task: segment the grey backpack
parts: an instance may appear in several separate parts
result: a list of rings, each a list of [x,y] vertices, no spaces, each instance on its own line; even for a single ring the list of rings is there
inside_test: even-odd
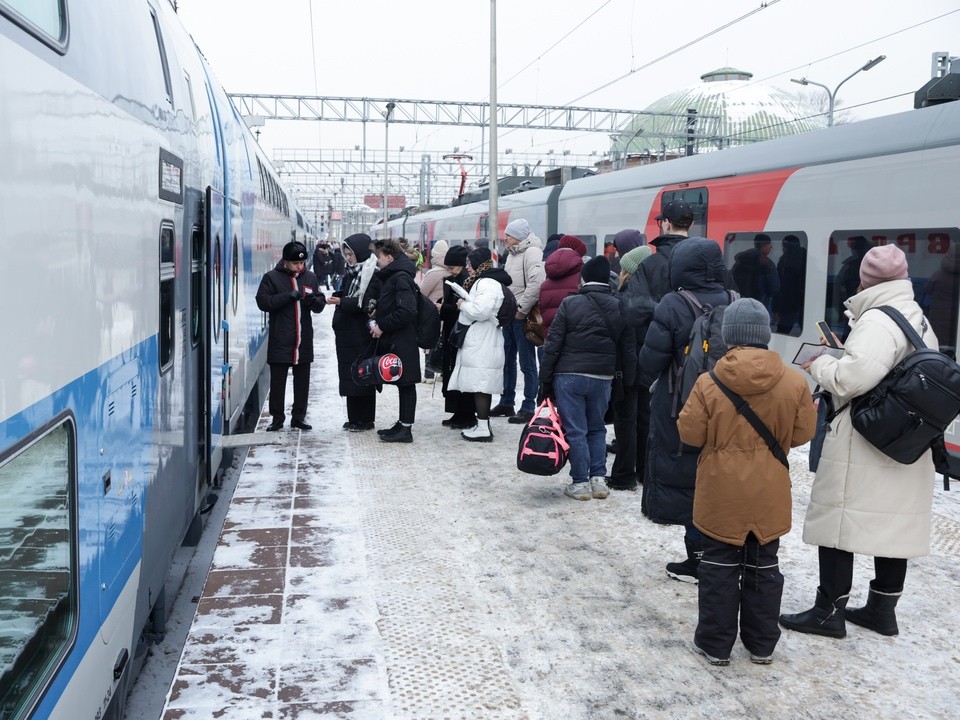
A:
[[[694,322],[687,342],[680,358],[674,362],[670,388],[673,400],[672,407],[672,417],[677,417],[700,375],[713,369],[716,363],[726,352],[727,348],[722,338],[722,327],[723,315],[727,305],[713,306],[701,303],[693,293],[681,288],[678,293],[688,304],[694,315]],[[740,294],[728,290],[729,304],[740,298]]]

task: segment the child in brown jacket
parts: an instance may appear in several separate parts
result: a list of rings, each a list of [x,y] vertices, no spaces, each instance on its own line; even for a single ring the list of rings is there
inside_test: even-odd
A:
[[[683,443],[702,448],[698,463],[692,522],[703,534],[703,554],[699,569],[699,620],[694,639],[694,649],[713,665],[727,665],[737,636],[739,615],[740,638],[754,663],[769,664],[781,633],[777,624],[784,581],[778,565],[779,538],[791,530],[792,511],[789,469],[773,453],[750,422],[739,411],[707,372],[699,377],[678,418],[678,430]],[[715,364],[714,375],[729,389],[743,398],[785,452],[812,439],[815,430],[816,414],[807,382],[800,373],[785,366],[777,353],[766,349],[771,336],[770,319],[765,307],[755,299],[743,298],[730,304],[723,316],[722,335],[729,352]]]

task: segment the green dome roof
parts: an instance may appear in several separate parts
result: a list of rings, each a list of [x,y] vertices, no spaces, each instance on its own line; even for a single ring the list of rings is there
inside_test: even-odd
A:
[[[696,110],[697,118],[694,128],[696,152],[703,152],[826,128],[826,119],[822,117],[806,118],[809,113],[792,94],[777,88],[757,83],[750,83],[751,73],[731,67],[725,67],[703,74],[701,84],[671,93],[654,102],[632,120],[612,143],[611,150],[619,154],[681,154],[686,142],[689,109]],[[649,115],[645,113],[663,113],[663,115]]]

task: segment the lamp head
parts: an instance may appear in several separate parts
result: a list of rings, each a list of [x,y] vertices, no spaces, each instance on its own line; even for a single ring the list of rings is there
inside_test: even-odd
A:
[[[861,69],[863,71],[869,70],[887,58],[885,55],[881,55],[866,63]]]
[[[797,79],[793,78],[791,78],[791,82],[797,83],[805,86],[809,84],[806,78]]]

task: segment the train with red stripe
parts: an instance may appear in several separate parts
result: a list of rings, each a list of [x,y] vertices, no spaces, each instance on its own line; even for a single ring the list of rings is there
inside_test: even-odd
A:
[[[960,102],[954,101],[883,117],[745,146],[583,178],[498,198],[498,238],[502,238],[506,223],[523,216],[542,240],[557,232],[577,235],[586,243],[589,255],[599,254],[618,231],[635,227],[651,240],[659,234],[655,219],[666,202],[680,197],[691,205],[695,216],[690,235],[714,238],[721,244],[728,267],[734,268],[738,254],[753,247],[758,234],[772,239],[771,262],[779,264],[784,253],[791,253],[791,278],[792,298],[772,297],[772,347],[791,361],[802,342],[818,342],[816,322],[824,319],[840,333],[844,327],[843,302],[855,289],[857,260],[871,246],[894,243],[906,252],[915,291],[945,350],[957,347],[960,310],[960,206],[951,198],[960,172]],[[387,232],[420,244],[427,258],[429,246],[442,239],[453,245],[491,236],[487,201],[395,217],[387,224]],[[955,420],[946,437],[955,460],[960,453],[960,433]],[[788,316],[777,311],[785,304],[793,306]],[[384,235],[383,225],[373,227],[374,235]]]

